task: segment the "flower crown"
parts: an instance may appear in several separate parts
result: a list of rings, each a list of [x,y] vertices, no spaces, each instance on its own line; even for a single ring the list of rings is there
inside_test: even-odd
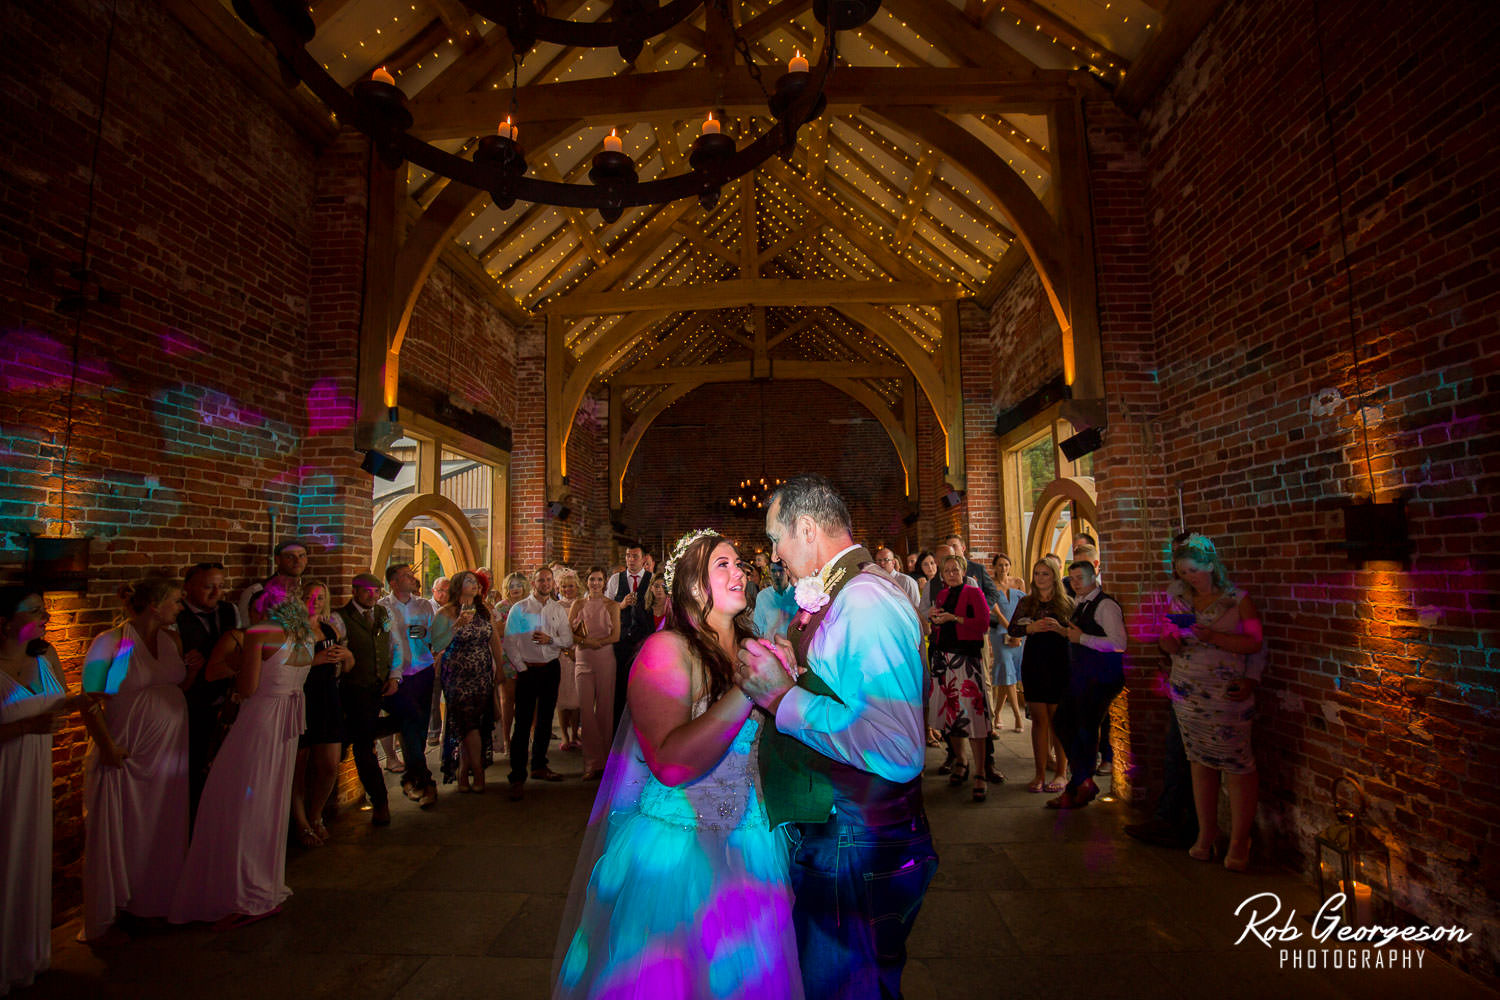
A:
[[[1212,560],[1217,561],[1217,555],[1216,546],[1210,538],[1200,533],[1194,532],[1177,545],[1178,551],[1192,552],[1205,556]]]
[[[670,596],[676,571],[677,563],[691,545],[702,538],[720,534],[715,528],[703,528],[687,533],[677,542],[663,568],[663,577],[665,588]]]

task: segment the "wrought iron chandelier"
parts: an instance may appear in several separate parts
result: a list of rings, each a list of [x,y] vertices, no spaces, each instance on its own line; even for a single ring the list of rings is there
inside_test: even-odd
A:
[[[544,0],[463,0],[469,8],[505,29],[516,57],[512,116],[478,142],[471,161],[408,134],[413,122],[406,96],[382,68],[347,89],[340,85],[306,49],[316,30],[304,0],[234,0],[233,7],[244,22],[272,42],[289,83],[300,80],[343,122],[370,136],[384,162],[393,167],[404,161],[487,193],[502,210],[519,200],[563,207],[597,209],[608,223],[617,220],[626,207],[660,204],[695,195],[712,208],[723,185],[750,172],[774,154],[791,157],[799,127],[817,118],[825,109],[824,87],[837,55],[836,33],[866,24],[880,8],[880,0],[814,0],[814,15],[826,29],[819,62],[810,68],[805,58],[795,58],[766,97],[773,125],[742,149],[709,114],[688,158],[690,171],[640,183],[634,163],[613,134],[594,156],[587,185],[529,177],[514,103],[521,58],[539,39],[567,46],[615,46],[625,59],[634,59],[647,39],[670,29],[698,10],[706,0],[613,0],[610,18],[589,23],[546,17]],[[744,42],[740,42],[753,76],[760,80]],[[707,0],[721,5],[727,19],[729,0]]]
[[[766,453],[765,384],[763,380],[759,385],[758,404],[759,412],[761,476],[753,478],[747,478],[739,482],[737,492],[727,500],[732,514],[753,515],[764,511],[771,492],[785,482],[781,478],[770,480],[765,476]]]

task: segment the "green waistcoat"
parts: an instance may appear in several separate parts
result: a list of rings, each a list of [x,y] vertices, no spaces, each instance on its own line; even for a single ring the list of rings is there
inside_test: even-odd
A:
[[[820,823],[828,820],[833,810],[834,788],[828,773],[837,763],[791,736],[777,731],[773,721],[766,726],[760,742],[759,759],[764,802],[771,828],[786,822]],[[816,614],[798,613],[787,633],[803,670],[796,684],[816,695],[838,698],[829,685],[808,668],[807,654],[814,636],[836,600],[841,589],[873,560],[864,547],[856,547],[843,555],[828,573],[830,578],[837,578],[828,591],[831,600]]]

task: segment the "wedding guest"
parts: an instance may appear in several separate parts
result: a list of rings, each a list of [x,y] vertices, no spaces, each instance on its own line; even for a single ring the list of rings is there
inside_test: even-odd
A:
[[[425,743],[434,688],[434,654],[445,647],[448,639],[446,621],[435,627],[436,611],[428,600],[418,596],[419,583],[409,564],[399,563],[386,568],[386,582],[392,592],[379,601],[390,617],[393,667],[401,676],[396,692],[386,699],[386,709],[399,720],[402,751],[405,767],[402,779],[403,794],[423,808],[429,808],[437,802],[436,784],[425,760]]]
[[[1091,534],[1081,532],[1073,538],[1071,545],[1072,561],[1089,561],[1094,567],[1096,581],[1102,590],[1103,583],[1100,571],[1100,557],[1096,542]],[[1098,761],[1094,774],[1102,776],[1111,773],[1114,756],[1111,735],[1112,721],[1108,708],[1106,708],[1100,726],[1098,741]],[[1074,593],[1071,580],[1065,579],[1065,588],[1072,597]]]
[[[579,698],[576,681],[576,661],[574,647],[567,647],[560,652],[560,677],[557,710],[562,735],[559,750],[566,751],[582,749],[582,740],[579,725],[580,719]],[[571,621],[571,609],[581,596],[577,573],[569,567],[555,572],[557,584],[557,600],[569,614]]]
[[[910,551],[906,553],[904,563],[906,573],[915,579],[915,575],[918,563],[918,553]]]
[[[603,567],[595,566],[588,571],[586,582],[587,594],[571,606],[570,627],[575,640],[576,684],[580,703],[584,760],[583,780],[601,777],[614,739],[613,716],[615,674],[613,648],[620,635],[620,610],[618,604],[603,595],[607,576]]]
[[[532,733],[529,777],[547,781],[562,781],[562,776],[548,767],[548,747],[550,740],[550,721],[555,710],[559,680],[561,650],[574,644],[566,610],[551,598],[554,584],[553,572],[544,565],[533,573],[531,594],[510,610],[506,627],[506,654],[518,671],[515,716],[510,738],[511,769],[509,775],[509,797],[513,800],[522,799],[528,773],[527,736]]]
[[[1026,790],[1033,793],[1056,793],[1064,790],[1066,751],[1054,724],[1056,710],[1068,685],[1069,667],[1067,643],[1064,630],[1073,613],[1073,603],[1061,589],[1051,561],[1043,557],[1033,568],[1030,593],[1019,601],[1007,629],[1009,637],[1024,639],[1021,662],[1022,685],[1032,717],[1032,743],[1035,773]],[[1045,780],[1049,757],[1053,765],[1053,781]]]
[[[189,680],[185,693],[188,710],[189,738],[189,815],[192,822],[211,761],[222,739],[221,716],[229,696],[232,680],[228,677],[210,680],[206,672],[207,663],[220,639],[238,626],[237,608],[225,599],[225,572],[221,562],[200,562],[189,568],[184,579],[184,607],[177,617],[176,628],[182,644]]]
[[[149,577],[120,589],[127,617],[123,623],[95,637],[85,657],[83,689],[105,699],[104,722],[110,739],[128,755],[119,761],[95,739],[85,761],[84,940],[109,944],[123,939],[115,925],[120,910],[140,918],[166,918],[188,844],[187,708],[182,686],[187,676],[177,635],[171,629],[181,609],[181,584],[163,577]]]
[[[503,653],[500,665],[500,676],[497,682],[497,713],[499,721],[500,742],[508,749],[509,739],[514,713],[517,670],[510,662],[507,654]],[[503,598],[495,605],[492,626],[503,634],[510,609],[525,599],[530,588],[526,575],[520,572],[512,572],[505,577]]]
[[[752,619],[754,631],[758,638],[771,638],[787,635],[790,624],[800,610],[796,602],[793,576],[780,561],[771,565],[771,582],[768,587],[758,592]]]
[[[651,632],[659,631],[663,627],[668,611],[668,602],[665,584],[661,577],[653,577],[647,596],[646,605],[650,621],[649,628]]]
[[[992,559],[993,577],[999,597],[999,602],[992,606],[992,620],[997,623],[990,629],[990,641],[994,654],[993,686],[995,693],[995,711],[997,724],[1003,707],[1008,704],[1012,710],[1014,721],[1014,732],[1023,732],[1022,714],[1017,686],[1021,679],[1021,663],[1024,640],[1010,636],[1008,632],[1009,625],[1019,603],[1027,594],[1019,585],[1020,581],[1011,576],[1011,564],[1009,556],[998,552]]]
[[[911,601],[915,610],[921,608],[921,596],[920,589],[915,579],[900,571],[900,562],[894,552],[889,547],[879,547],[874,553],[876,563],[886,570],[903,590]]]
[[[991,730],[990,710],[983,694],[982,645],[988,628],[989,612],[982,589],[965,582],[963,558],[950,554],[942,563],[943,589],[939,591],[929,614],[930,636],[929,644],[933,691],[929,707],[928,726],[939,729],[948,744],[953,761],[948,783],[959,786],[970,776],[969,750],[972,746],[973,767],[982,770],[985,757],[985,741]],[[987,775],[975,772],[972,798],[982,802],[987,796]]]
[[[931,607],[932,583],[938,580],[938,564],[936,556],[930,551],[924,550],[918,554],[916,566],[916,578],[921,596],[921,602],[919,606],[919,616],[925,621]]]
[[[443,730],[442,715],[442,688],[437,673],[434,673],[434,687],[429,711],[427,747],[439,747]],[[448,603],[450,583],[448,576],[440,576],[432,582],[430,590],[430,603],[435,613]]]
[[[1071,621],[1064,632],[1069,642],[1069,682],[1056,716],[1056,724],[1068,753],[1070,776],[1062,795],[1047,802],[1047,808],[1070,809],[1086,806],[1099,792],[1093,778],[1102,716],[1124,685],[1124,655],[1127,639],[1121,606],[1098,585],[1093,564],[1085,559],[1071,563],[1069,573],[1076,597]]]
[[[485,788],[485,766],[482,743],[485,729],[492,724],[491,710],[494,703],[497,665],[503,653],[501,646],[503,633],[494,628],[489,610],[482,605],[480,583],[474,572],[462,571],[454,575],[449,588],[450,600],[438,613],[448,621],[452,638],[441,655],[439,669],[446,708],[442,760],[443,782],[457,781],[459,793],[483,792]]]
[[[322,814],[335,783],[343,737],[343,712],[339,697],[339,675],[353,666],[353,656],[345,646],[339,629],[344,623],[331,612],[328,588],[321,581],[301,580],[300,594],[312,623],[315,656],[304,684],[305,727],[299,738],[291,791],[291,814],[293,829],[303,847],[321,846],[329,837]]]
[[[624,709],[630,666],[642,642],[651,632],[650,614],[645,606],[645,597],[649,590],[653,574],[645,568],[645,554],[639,543],[626,547],[626,568],[612,577],[606,587],[606,596],[621,606],[621,638],[614,646],[617,668],[614,715],[616,729]]]
[[[1168,611],[1193,618],[1190,625],[1165,622],[1159,644],[1172,657],[1171,690],[1174,710],[1190,762],[1199,833],[1189,855],[1199,860],[1213,860],[1218,829],[1217,816],[1221,773],[1226,775],[1231,811],[1230,843],[1222,864],[1229,870],[1244,872],[1249,866],[1251,832],[1258,797],[1258,774],[1251,746],[1251,729],[1255,706],[1254,694],[1263,670],[1263,632],[1257,609],[1248,594],[1233,585],[1211,539],[1194,533],[1173,549],[1173,564],[1180,581],[1168,588]]]
[[[306,570],[308,559],[306,547],[301,543],[293,539],[284,539],[276,545],[273,551],[273,560],[276,568],[272,578],[279,578],[289,587],[295,589],[297,582]],[[246,586],[241,592],[237,609],[239,623],[249,623],[251,616],[250,606],[253,599],[260,593],[265,581],[257,581]]]
[[[170,910],[172,923],[210,922],[216,930],[230,930],[277,914],[291,890],[285,885],[286,817],[299,736],[304,726],[304,682],[314,662],[334,663],[336,655],[330,647],[315,653],[318,632],[294,582],[272,578],[252,606],[256,623],[247,630],[242,665],[235,679],[235,694],[242,708],[217,757],[204,790],[200,819]]]
[[[390,814],[386,785],[374,749],[382,697],[395,693],[400,677],[393,673],[388,610],[378,604],[381,587],[379,579],[371,574],[361,573],[352,578],[352,599],[337,612],[343,623],[349,653],[354,663],[339,679],[339,698],[343,716],[344,747],[351,751],[359,778],[372,807],[371,823],[375,826],[389,826]]]
[[[64,712],[75,709],[89,710],[87,699],[66,697],[63,673],[56,651],[44,640],[49,617],[41,593],[19,586],[0,586],[0,793],[4,798],[6,814],[0,825],[0,913],[4,913],[4,932],[0,934],[0,996],[31,985],[34,977],[49,968],[51,953],[53,805],[52,735]]]

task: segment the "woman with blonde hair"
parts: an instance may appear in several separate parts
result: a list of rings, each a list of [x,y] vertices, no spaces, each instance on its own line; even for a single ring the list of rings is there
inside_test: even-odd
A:
[[[502,654],[498,663],[499,669],[496,686],[496,714],[501,735],[498,741],[501,746],[508,746],[515,707],[515,693],[517,670],[508,660],[502,646]],[[511,608],[525,599],[529,591],[529,582],[526,574],[518,571],[508,574],[503,581],[503,590],[493,608],[492,627],[504,635],[506,621]]]
[[[314,660],[304,685],[305,729],[299,738],[291,794],[291,813],[293,828],[300,843],[306,847],[317,847],[326,843],[328,831],[322,820],[323,811],[335,785],[343,735],[343,716],[337,678],[354,665],[353,655],[344,645],[343,621],[333,614],[327,584],[303,577],[300,582],[300,597],[305,604],[315,632]]]
[[[1264,668],[1262,627],[1253,600],[1231,582],[1210,538],[1194,533],[1174,547],[1172,557],[1177,580],[1167,588],[1168,610],[1159,640],[1161,648],[1171,656],[1170,688],[1173,705],[1191,769],[1199,833],[1189,853],[1196,860],[1213,861],[1217,847],[1220,774],[1226,775],[1231,813],[1230,843],[1222,863],[1227,870],[1244,871],[1248,868],[1251,833],[1258,795],[1258,774],[1251,746],[1251,727],[1255,709],[1254,693]]]
[[[606,572],[601,566],[594,566],[588,572],[586,580],[587,594],[572,605],[570,622],[575,640],[576,683],[580,704],[584,758],[583,780],[601,778],[614,737],[613,718],[615,671],[613,644],[620,639],[620,605],[604,595]]]
[[[562,732],[559,749],[563,751],[581,750],[583,746],[580,724],[580,699],[576,679],[576,647],[567,647],[560,652],[560,678],[557,705],[559,723]],[[557,587],[557,599],[572,618],[572,609],[582,596],[578,574],[570,567],[561,566],[555,571]]]
[[[1054,557],[1040,559],[1033,568],[1030,592],[1018,602],[1007,628],[1008,636],[1024,639],[1021,664],[1022,687],[1032,716],[1032,739],[1035,773],[1026,790],[1035,793],[1064,791],[1066,752],[1054,725],[1056,710],[1067,688],[1069,675],[1069,651],[1066,630],[1074,605],[1061,586]],[[1053,760],[1053,781],[1045,780],[1049,758]]]

